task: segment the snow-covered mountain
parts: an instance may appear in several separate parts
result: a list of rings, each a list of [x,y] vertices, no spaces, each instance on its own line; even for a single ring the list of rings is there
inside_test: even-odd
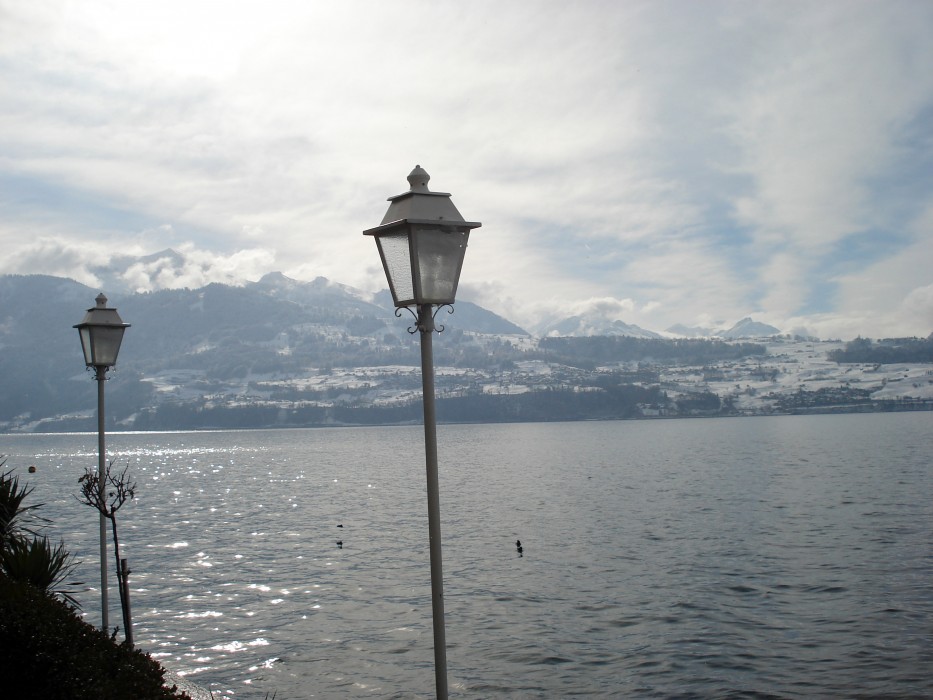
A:
[[[274,272],[253,283],[131,293],[104,293],[130,325],[107,397],[109,419],[127,429],[152,430],[410,422],[418,419],[414,398],[420,389],[418,339],[407,331],[413,319],[393,316],[387,293],[361,299],[354,290],[322,279],[302,283]],[[544,420],[693,414],[711,409],[718,415],[829,410],[919,410],[933,400],[928,354],[894,352],[911,343],[825,342],[776,337],[750,342],[667,341],[620,321],[599,326],[577,317],[562,330],[581,334],[616,331],[616,337],[518,337],[522,329],[470,302],[458,302],[454,314],[441,317],[449,331],[437,336],[435,358],[447,421]],[[0,397],[0,431],[93,429],[95,392],[73,328],[101,290],[67,279],[37,275],[0,275]],[[735,334],[775,334],[775,328],[746,319],[729,331]],[[641,403],[654,413],[639,414]],[[847,357],[832,356],[843,348]]]
[[[666,332],[678,336],[690,338],[711,338],[715,337],[730,340],[749,338],[766,338],[782,334],[779,329],[767,324],[755,321],[747,316],[728,329],[716,329],[698,326],[688,326],[684,324],[677,324],[666,329]]]
[[[100,287],[111,298],[133,294],[140,291],[163,292],[187,288],[199,290],[212,282],[261,293],[274,300],[291,302],[318,313],[322,318],[330,315],[335,318],[342,314],[391,318],[394,308],[389,291],[385,290],[375,295],[323,277],[318,277],[309,282],[289,278],[281,272],[270,272],[255,282],[230,277],[208,280],[202,279],[198,263],[184,253],[169,248],[146,256],[117,255],[105,264],[91,270],[100,282]],[[473,303],[462,299],[457,302],[455,312],[450,318],[444,317],[446,326],[474,332],[509,335],[529,335],[526,331],[510,321]]]
[[[601,336],[627,336],[639,338],[662,338],[660,334],[620,320],[611,320],[597,316],[581,316],[577,315],[566,318],[546,326],[542,332],[542,336],[565,336],[578,337]]]
[[[767,324],[755,321],[751,317],[746,317],[727,330],[716,331],[716,335],[725,339],[756,338],[769,337],[778,335],[782,332],[777,328]]]
[[[100,282],[99,287],[111,296],[130,295],[136,292],[203,287],[212,282],[259,291],[273,298],[325,310],[367,314],[377,308],[392,312],[393,306],[387,290],[375,295],[320,277],[308,282],[291,279],[280,272],[268,273],[256,282],[233,278],[215,269],[205,272],[201,264],[183,251],[167,249],[144,256],[116,255],[107,264],[91,269]],[[663,334],[596,313],[576,315],[550,322],[534,329],[537,335],[569,337],[620,336],[651,339],[674,336],[693,338],[716,337],[730,339],[769,337],[780,334],[780,329],[746,317],[727,330],[679,324],[669,327]],[[465,300],[459,300],[453,317],[446,319],[451,327],[458,327],[484,333],[529,335],[527,331],[510,321]]]
[[[107,397],[112,412],[134,412],[133,406],[155,407],[189,395],[211,395],[213,383],[235,383],[239,392],[257,377],[307,377],[336,368],[417,363],[416,339],[406,331],[413,323],[406,315],[396,319],[388,293],[372,299],[357,290],[319,278],[311,282],[297,281],[273,272],[258,281],[237,285],[213,283],[201,287],[134,292],[87,286],[73,280],[49,276],[0,275],[0,346],[5,351],[0,373],[0,425],[21,425],[53,415],[84,414],[92,406],[93,392],[88,392],[78,336],[74,328],[101,290],[131,328],[124,338],[117,370],[122,377]],[[486,309],[465,301],[457,303],[454,315],[444,314],[442,322],[449,331],[438,337],[436,358],[455,364],[497,364],[494,352],[483,349],[485,341],[511,348],[511,341],[499,339],[527,334],[520,328]]]
[[[638,338],[661,338],[665,335],[617,320],[610,320],[596,315],[578,316],[569,317],[545,326],[541,332],[541,336],[565,336],[578,337],[601,336],[626,336]],[[780,335],[781,331],[773,326],[745,317],[730,328],[719,330],[682,324],[678,324],[667,328],[664,334],[689,338],[711,338],[715,337],[728,340],[751,338],[764,338]]]

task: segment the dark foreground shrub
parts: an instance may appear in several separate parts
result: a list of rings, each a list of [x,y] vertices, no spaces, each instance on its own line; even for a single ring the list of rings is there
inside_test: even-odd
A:
[[[41,698],[45,700],[152,700],[188,698],[186,694],[174,692],[163,687],[163,669],[145,653],[114,642],[105,633],[83,621],[67,604],[27,584],[15,582],[0,574],[0,698]]]

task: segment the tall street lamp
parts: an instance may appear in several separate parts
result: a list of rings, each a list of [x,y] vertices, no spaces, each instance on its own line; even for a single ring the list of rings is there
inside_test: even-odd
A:
[[[420,331],[423,389],[423,405],[427,482],[434,649],[437,698],[448,698],[447,682],[439,494],[437,460],[435,397],[432,332],[444,330],[434,324],[435,307],[449,306],[454,303],[466,247],[471,229],[480,227],[481,223],[465,221],[452,202],[448,193],[430,192],[427,186],[430,176],[419,165],[408,175],[409,191],[389,198],[390,205],[380,225],[363,232],[375,238],[398,316],[402,308],[407,308],[415,318],[417,325],[408,332]]]
[[[115,365],[125,329],[131,325],[123,322],[115,308],[107,308],[107,297],[102,293],[96,297],[96,306],[88,310],[83,320],[73,328],[78,329],[87,368],[94,368],[98,389],[98,450],[99,454],[98,471],[98,487],[102,495],[106,490],[106,470],[104,388],[107,370]],[[106,516],[100,513],[100,554],[102,629],[106,632],[108,628],[108,593],[106,544],[107,540]]]

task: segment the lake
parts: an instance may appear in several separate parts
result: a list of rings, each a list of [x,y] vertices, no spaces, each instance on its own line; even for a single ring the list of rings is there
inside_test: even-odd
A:
[[[442,426],[438,430],[450,697],[822,698],[933,697],[933,413],[918,413]],[[130,560],[135,642],[174,671],[228,698],[391,698],[434,697],[434,679],[423,430],[412,426],[233,432],[115,433],[108,436],[108,454],[118,468],[128,465],[138,484],[136,500],[119,512],[123,555]],[[74,499],[82,469],[97,464],[97,434],[0,435],[0,454],[34,488],[53,535],[81,558],[76,592],[89,622],[100,625],[97,514]],[[115,584],[110,588],[110,625],[122,624]]]

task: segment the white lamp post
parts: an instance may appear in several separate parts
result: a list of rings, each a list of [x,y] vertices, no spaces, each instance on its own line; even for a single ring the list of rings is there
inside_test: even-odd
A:
[[[427,186],[430,176],[419,165],[408,175],[409,191],[390,198],[390,206],[380,226],[363,232],[375,238],[398,314],[401,308],[408,308],[416,318],[416,328],[421,334],[424,424],[427,482],[435,669],[437,698],[447,700],[447,684],[442,562],[437,453],[434,375],[432,333],[436,330],[433,307],[453,305],[470,231],[480,226],[480,222],[466,222],[453,204],[448,193],[430,192]],[[410,309],[417,306],[417,314]]]
[[[107,299],[102,292],[96,299],[96,306],[88,310],[82,322],[73,327],[78,329],[87,367],[94,369],[98,387],[98,447],[99,455],[98,472],[99,478],[98,487],[103,495],[106,486],[105,482],[106,464],[104,406],[104,385],[107,370],[115,365],[125,329],[131,324],[123,323],[116,309],[106,307]],[[108,632],[108,593],[106,545],[107,537],[106,517],[100,513],[100,553],[102,629]]]

